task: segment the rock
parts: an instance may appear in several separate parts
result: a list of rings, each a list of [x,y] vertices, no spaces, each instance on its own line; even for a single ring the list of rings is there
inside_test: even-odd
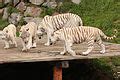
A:
[[[23,2],[21,2],[16,6],[17,8],[20,12],[24,12],[26,9],[25,3]]]
[[[42,11],[42,9],[37,7],[27,7],[26,11],[24,12],[24,16],[27,16],[38,17]]]
[[[30,23],[33,18],[34,17],[32,17],[25,17],[23,18],[24,20],[25,21],[28,23],[29,21]]]
[[[19,22],[22,17],[23,16],[19,13],[12,13],[8,19],[9,23],[15,24],[15,25]]]
[[[4,8],[2,20],[3,18],[4,20],[8,18],[8,8]]]
[[[26,17],[22,19],[24,19],[24,21],[28,22],[26,23],[30,22],[35,22],[38,26],[42,20],[42,18],[36,17],[37,18],[30,17]]]
[[[6,4],[12,1],[10,0],[4,0],[5,5]]]
[[[43,0],[29,0],[32,4],[39,5],[43,3],[45,1]]]
[[[44,5],[42,6],[46,6],[50,8],[55,9],[57,7],[57,3],[55,2],[46,2],[42,4]]]
[[[14,6],[19,3],[19,0],[13,0],[13,2]]]
[[[70,0],[74,3],[79,4],[81,1],[82,0]]]
[[[42,18],[36,17],[37,18],[33,18],[31,21],[36,23],[38,26],[42,20]]]
[[[0,14],[2,14],[4,10],[5,9],[0,9]]]

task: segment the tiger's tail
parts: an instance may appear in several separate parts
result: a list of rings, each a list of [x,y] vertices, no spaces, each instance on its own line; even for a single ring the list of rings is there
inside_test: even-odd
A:
[[[110,37],[106,36],[101,30],[99,30],[100,36],[102,36],[104,39],[111,40],[115,38],[116,38],[118,32],[115,28],[114,33],[114,35]]]

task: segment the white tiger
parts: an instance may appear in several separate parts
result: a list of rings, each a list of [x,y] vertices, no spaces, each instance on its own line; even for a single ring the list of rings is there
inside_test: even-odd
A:
[[[63,53],[68,52],[74,56],[77,54],[71,49],[71,47],[73,44],[74,43],[78,43],[87,42],[88,44],[88,50],[82,53],[82,55],[87,55],[91,52],[94,47],[95,46],[93,46],[95,42],[100,46],[102,50],[101,49],[100,53],[105,53],[105,46],[102,41],[101,37],[105,38],[106,39],[112,39],[116,37],[115,35],[112,37],[108,37],[99,29],[94,27],[85,26],[81,27],[77,27],[63,28],[57,31],[52,34],[51,40],[54,44],[57,40],[61,40],[64,41],[65,46],[64,47],[64,51],[59,54],[65,54]]]
[[[3,47],[7,49],[10,48],[10,44],[14,44],[14,47],[17,47],[17,43],[15,39],[16,37],[16,29],[15,25],[11,24],[8,25],[8,26],[3,29],[2,34],[2,41],[3,39],[5,43],[5,47]]]
[[[31,48],[35,48],[36,46],[36,35],[37,37],[36,33],[37,29],[37,25],[33,22],[31,22],[27,23],[27,24],[22,26],[20,30],[20,35],[19,35],[22,39],[22,43],[23,47],[22,51],[26,51],[30,49]]]
[[[44,17],[41,23],[38,27],[37,34],[40,38],[42,34],[43,35],[45,31],[47,34],[47,39],[48,37],[47,42],[47,43],[44,44],[46,45],[50,45],[50,41],[51,35],[54,31],[58,30],[64,27],[68,27],[77,26],[81,25],[82,27],[83,23],[82,20],[78,15],[70,13],[63,13],[65,14],[60,14],[52,16],[48,16],[48,15]]]

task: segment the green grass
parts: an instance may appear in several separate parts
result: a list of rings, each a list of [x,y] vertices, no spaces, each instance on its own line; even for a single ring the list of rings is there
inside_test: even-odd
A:
[[[104,33],[105,31],[105,34],[109,36],[115,34],[113,33],[112,33],[114,29],[117,29],[119,33],[116,35],[118,35],[116,39],[116,40],[111,41],[111,42],[120,43],[120,1],[118,0],[82,0],[80,4],[78,5],[73,3],[67,2],[63,3],[63,5],[57,10],[60,11],[62,13],[69,12],[74,13],[78,15],[82,18],[84,25],[87,25],[100,28]]]
[[[7,20],[4,20],[0,19],[0,30],[1,30],[9,24]]]

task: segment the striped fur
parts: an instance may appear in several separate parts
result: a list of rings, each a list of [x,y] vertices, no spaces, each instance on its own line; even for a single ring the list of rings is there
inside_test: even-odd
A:
[[[81,25],[82,27],[83,23],[81,19],[78,15],[70,13],[66,13],[64,14],[60,14],[52,16],[48,16],[48,15],[44,17],[41,23],[38,27],[38,29],[37,34],[41,36],[42,33],[43,35],[43,28],[44,30],[47,34],[48,40],[46,44],[44,45],[50,45],[50,39],[51,35],[53,32],[58,30],[64,27],[68,27],[77,26]]]
[[[100,29],[94,27],[85,26],[81,27],[75,27],[67,28],[63,28],[55,32],[54,33],[52,36],[51,41],[54,42],[58,40],[61,40],[65,42],[65,44],[64,51],[60,53],[63,54],[67,51],[73,55],[73,56],[76,55],[75,53],[71,48],[72,44],[74,43],[78,43],[87,42],[88,44],[88,49],[87,51],[82,53],[84,55],[85,55],[89,54],[92,50],[94,46],[93,46],[95,42],[100,46],[102,50],[99,52],[104,53],[105,53],[105,47],[102,41],[101,37],[105,38],[106,39],[112,39],[116,37],[115,35],[111,37],[107,37]]]

